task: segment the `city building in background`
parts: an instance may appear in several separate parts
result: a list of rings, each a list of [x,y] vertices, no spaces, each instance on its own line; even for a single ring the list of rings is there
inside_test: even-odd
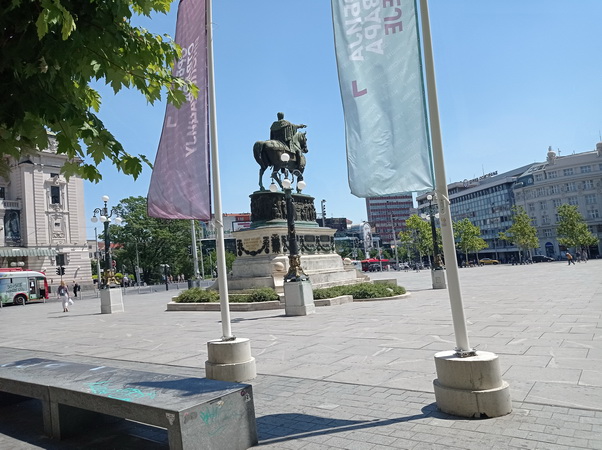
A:
[[[46,272],[50,284],[58,285],[61,277],[56,273],[59,265],[64,266],[65,272],[63,277],[69,284],[75,280],[82,285],[92,284],[90,260],[86,232],[83,179],[72,175],[68,181],[60,173],[62,167],[67,160],[66,156],[57,154],[55,140],[51,137],[49,148],[39,151],[33,151],[28,155],[12,161],[12,168],[8,179],[0,177],[0,267],[21,267],[25,269]]]
[[[482,257],[488,257],[503,261],[509,261],[511,257],[518,255],[518,248],[507,241],[499,239],[499,233],[507,230],[512,224],[512,208],[515,204],[513,187],[518,177],[530,168],[531,164],[500,174],[492,172],[473,179],[466,179],[462,181],[449,184],[448,189],[452,219],[457,222],[466,218],[481,229],[481,236],[489,246],[478,253]],[[426,193],[417,197],[418,209],[421,214],[428,214],[429,205]]]
[[[512,224],[512,206],[522,206],[532,220],[532,225],[537,229],[540,245],[532,254],[549,256],[556,259],[562,258],[566,249],[558,243],[556,232],[559,217],[555,209],[562,204],[577,205],[591,232],[600,240],[602,236],[602,142],[597,144],[595,151],[559,156],[549,148],[545,162],[534,163],[500,174],[493,172],[477,178],[449,184],[448,188],[452,219],[458,221],[467,218],[481,229],[481,236],[489,246],[479,252],[480,257],[488,257],[507,262],[513,257],[519,258],[518,248],[507,241],[499,239],[499,232],[505,232]],[[421,214],[429,214],[429,204],[426,197],[428,192],[417,196],[418,210]],[[598,257],[602,252],[599,243],[589,249],[589,257]]]
[[[563,256],[566,249],[558,243],[556,231],[559,219],[556,209],[562,204],[576,205],[589,229],[599,240],[597,244],[589,248],[589,258],[596,258],[601,254],[602,222],[602,142],[598,142],[594,151],[570,154],[561,156],[549,148],[545,162],[533,166],[519,176],[514,186],[516,204],[522,206],[532,219],[532,224],[537,228],[540,247],[537,253],[556,258]]]
[[[395,245],[396,235],[405,228],[405,222],[413,212],[413,200],[411,194],[400,194],[387,196],[366,198],[366,204],[368,221],[371,225],[374,233],[380,238],[380,245],[386,244],[388,246]]]

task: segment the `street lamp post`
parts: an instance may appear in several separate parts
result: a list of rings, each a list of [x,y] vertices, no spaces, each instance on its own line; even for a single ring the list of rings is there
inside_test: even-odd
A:
[[[292,182],[286,177],[282,182],[283,189],[285,197],[287,217],[288,238],[289,250],[289,269],[285,277],[285,282],[291,282],[308,280],[308,276],[304,272],[301,266],[297,242],[295,223],[295,210],[292,195]],[[305,182],[299,181],[297,184],[300,189],[305,188]],[[273,192],[277,191],[277,188],[276,184],[272,184],[269,189]]]
[[[100,220],[104,227],[105,253],[104,275],[102,279],[101,294],[101,314],[109,314],[115,312],[124,312],[122,294],[121,289],[110,289],[110,279],[113,278],[112,267],[110,256],[110,241],[109,226],[111,219],[115,213],[114,209],[108,207],[109,197],[105,195],[101,198],[104,203],[103,207],[94,209],[91,220],[94,224]],[[114,220],[117,225],[121,224],[122,219],[116,216]],[[97,213],[99,216],[97,219]]]
[[[398,270],[399,268],[399,261],[398,254],[397,241],[394,224],[394,220],[393,213],[391,213],[391,228],[393,236],[393,240],[395,251],[395,256],[396,266]]]
[[[105,195],[101,198],[104,203],[104,207],[94,209],[91,221],[95,224],[99,219],[102,224],[103,222],[104,230],[105,249],[104,274],[101,287],[105,289],[109,287],[109,279],[112,274],[112,267],[110,253],[110,242],[109,225],[112,217],[115,212],[112,207],[109,211],[108,205],[109,197]],[[116,217],[115,222],[118,226],[122,221],[121,217]],[[99,213],[99,218],[95,217]]]
[[[301,260],[298,249],[295,224],[295,210],[292,192],[292,182],[290,178],[297,176],[297,191],[301,191],[306,188],[306,183],[302,180],[298,180],[299,173],[294,172],[290,173],[288,169],[284,169],[285,178],[281,181],[285,199],[287,220],[287,234],[289,246],[289,268],[287,273],[284,278],[285,310],[285,315],[290,316],[305,315],[315,313],[315,308],[313,296],[313,292],[309,278],[304,272],[301,266]],[[281,155],[281,159],[285,164],[290,158],[286,152]],[[270,191],[276,193],[278,190],[277,184],[273,183],[270,186]]]
[[[169,290],[168,279],[168,271],[170,266],[167,264],[161,264],[160,266],[163,268],[164,276],[166,291]]]
[[[432,194],[428,194],[426,198],[429,203],[429,211],[430,221],[433,243],[433,267],[431,268],[431,272],[433,289],[445,289],[446,285],[444,273],[437,240],[437,236],[435,224],[435,215],[433,212],[433,207],[432,203],[434,198]]]

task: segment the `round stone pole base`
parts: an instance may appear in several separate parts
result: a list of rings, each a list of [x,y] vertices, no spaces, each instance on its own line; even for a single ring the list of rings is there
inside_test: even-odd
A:
[[[502,380],[498,357],[494,353],[479,351],[476,356],[466,357],[459,357],[454,350],[436,353],[435,358],[437,378],[433,383],[437,406],[443,412],[463,417],[478,418],[489,418],[502,416],[510,413],[512,409],[509,387],[508,383]]]
[[[250,339],[242,338],[238,338],[230,341],[223,341],[219,339],[207,342],[208,352],[208,359],[205,364],[206,374],[206,378],[223,381],[236,382],[248,381],[256,377],[256,370],[255,359],[251,355]]]

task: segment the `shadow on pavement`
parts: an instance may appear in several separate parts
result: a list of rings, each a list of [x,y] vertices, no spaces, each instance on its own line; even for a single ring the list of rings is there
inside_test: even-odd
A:
[[[257,418],[257,426],[259,438],[259,445],[270,445],[295,439],[366,429],[423,419],[430,417],[440,417],[435,404],[422,408],[422,414],[401,417],[389,419],[376,419],[360,421],[329,418],[306,414],[287,413],[261,416]]]

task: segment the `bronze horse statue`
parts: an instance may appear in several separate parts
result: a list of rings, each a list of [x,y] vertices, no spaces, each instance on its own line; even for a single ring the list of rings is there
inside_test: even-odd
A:
[[[282,182],[280,173],[284,174],[288,171],[295,177],[297,182],[303,180],[303,173],[306,163],[306,159],[304,153],[308,153],[306,133],[302,132],[296,132],[293,136],[291,145],[293,149],[289,149],[285,144],[278,140],[258,141],[253,145],[253,152],[255,159],[260,166],[259,177],[259,182],[260,192],[265,190],[262,180],[264,174],[268,167],[272,167],[272,171],[271,178],[282,188]],[[291,158],[286,162],[281,161],[281,157],[285,152]],[[297,186],[297,192],[301,191]]]

